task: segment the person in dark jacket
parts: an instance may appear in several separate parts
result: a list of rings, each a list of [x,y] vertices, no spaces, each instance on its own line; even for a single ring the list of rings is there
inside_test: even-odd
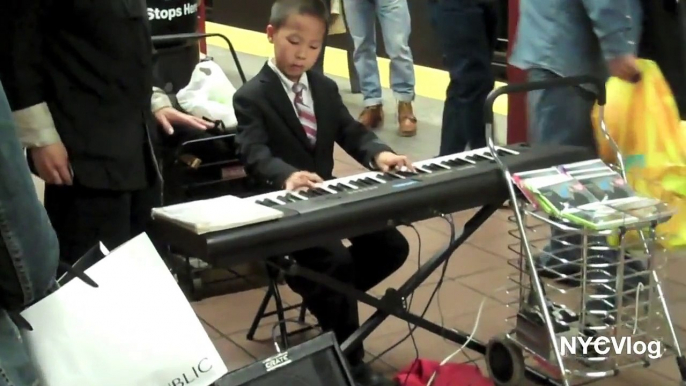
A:
[[[0,18],[0,79],[4,85],[22,143],[27,149],[33,172],[46,182],[44,204],[59,239],[61,260],[72,263],[99,240],[112,249],[145,230],[151,207],[160,202],[158,170],[152,147],[156,137],[155,120],[169,133],[175,124],[189,124],[201,129],[211,126],[173,109],[163,95],[153,95],[152,46],[145,0],[82,1],[78,0],[11,0],[4,6]]]

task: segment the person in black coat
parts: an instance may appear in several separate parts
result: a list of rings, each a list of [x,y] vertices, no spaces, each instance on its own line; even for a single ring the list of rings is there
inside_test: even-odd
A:
[[[158,170],[153,148],[157,136],[156,123],[170,133],[174,124],[189,124],[200,129],[212,126],[171,108],[165,95],[153,95],[152,46],[145,0],[80,1],[76,0],[12,0],[4,4],[0,19],[0,79],[4,85],[22,143],[28,150],[28,156],[33,172],[46,182],[44,204],[60,241],[60,259],[72,263],[99,241],[111,250],[144,231],[153,206],[160,202]]]

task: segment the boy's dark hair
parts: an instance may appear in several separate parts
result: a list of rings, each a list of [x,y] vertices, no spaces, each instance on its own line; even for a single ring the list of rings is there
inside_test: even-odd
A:
[[[295,14],[300,15],[308,15],[319,19],[326,24],[328,23],[329,13],[327,7],[322,0],[276,0],[272,7],[269,22],[274,28],[281,28],[288,18],[290,16]]]

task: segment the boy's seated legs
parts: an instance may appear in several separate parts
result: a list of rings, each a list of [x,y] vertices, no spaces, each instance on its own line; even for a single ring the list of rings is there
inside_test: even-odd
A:
[[[351,245],[348,249],[340,242],[334,242],[297,252],[292,255],[298,265],[328,275],[334,279],[352,286],[361,291],[368,291],[401,267],[409,254],[409,245],[404,236],[396,228],[355,237],[350,239]],[[343,343],[359,326],[357,301],[322,285],[303,278],[288,276],[287,282],[291,288],[302,296],[306,306],[318,320],[323,330],[334,331],[339,343]],[[364,349],[360,345],[347,355],[356,382],[362,385],[384,385],[387,381],[372,373],[363,363]]]

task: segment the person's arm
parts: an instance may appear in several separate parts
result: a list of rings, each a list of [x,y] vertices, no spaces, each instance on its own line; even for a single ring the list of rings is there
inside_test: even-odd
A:
[[[639,28],[638,24],[640,20],[633,19],[631,4],[625,0],[581,0],[592,22],[594,31],[599,40],[602,53],[611,75],[625,81],[634,83],[640,81],[641,77],[636,58],[638,42],[633,40],[638,38],[631,35],[634,28]]]
[[[629,2],[625,0],[581,0],[584,6],[588,15],[592,22],[594,31],[599,40],[601,49],[604,57],[608,62],[616,58],[627,55],[634,55],[637,42],[634,42],[631,33],[634,25],[638,21],[631,18],[631,10]]]
[[[333,111],[338,115],[337,120],[339,127],[338,135],[336,141],[344,150],[362,165],[371,169],[376,169],[375,157],[383,152],[393,152],[393,150],[379,139],[374,133],[366,128],[360,122],[353,118],[349,111],[343,102],[337,87],[334,82],[334,91],[331,102]]]
[[[233,100],[234,108],[238,124],[237,127],[236,142],[241,160],[248,173],[255,176],[271,187],[279,189],[283,188],[291,175],[300,171],[280,158],[273,155],[268,145],[268,135],[261,113],[250,99],[242,94],[240,90],[235,95]]]

